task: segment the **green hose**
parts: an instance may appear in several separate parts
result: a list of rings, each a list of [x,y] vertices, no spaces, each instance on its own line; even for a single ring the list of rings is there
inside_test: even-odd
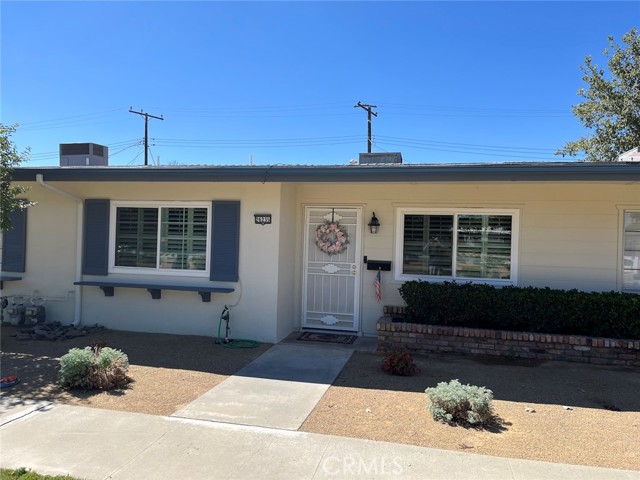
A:
[[[227,325],[227,336],[228,338],[229,327],[228,329],[229,314],[229,310],[227,306],[225,306],[219,320],[217,341],[215,342],[226,348],[256,348],[260,345],[257,341],[246,339],[229,339],[225,337],[224,340],[221,336],[221,329],[222,321],[226,319]]]

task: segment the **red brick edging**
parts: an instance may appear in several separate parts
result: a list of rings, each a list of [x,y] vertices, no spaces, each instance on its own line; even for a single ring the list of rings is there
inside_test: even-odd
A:
[[[640,366],[640,340],[632,340],[601,338],[573,335],[547,334],[419,324],[393,321],[394,315],[403,315],[403,307],[385,307],[385,316],[381,317],[377,324],[378,336],[378,349],[383,350],[403,346],[416,353],[445,352],[463,354],[499,355],[519,358],[570,361],[576,362],[609,365]]]

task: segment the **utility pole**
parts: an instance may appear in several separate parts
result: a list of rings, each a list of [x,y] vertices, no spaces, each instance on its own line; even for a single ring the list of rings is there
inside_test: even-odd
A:
[[[377,112],[373,112],[371,108],[377,108],[377,106],[375,105],[363,104],[359,101],[353,108],[358,108],[358,107],[362,108],[367,111],[368,115],[368,153],[371,153],[372,149],[372,115],[377,117]]]
[[[147,166],[148,164],[148,119],[151,118],[162,120],[165,120],[161,114],[159,117],[143,112],[142,109],[138,112],[133,110],[130,108],[129,112],[140,115],[145,117],[145,127],[144,144],[145,154],[144,161],[144,165]]]

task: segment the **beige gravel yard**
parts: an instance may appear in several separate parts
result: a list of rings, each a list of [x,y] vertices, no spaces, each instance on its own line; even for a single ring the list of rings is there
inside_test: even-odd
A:
[[[380,371],[381,354],[356,353],[300,429],[305,431],[416,445],[507,457],[604,467],[640,470],[640,374],[637,369],[609,368],[560,362],[484,361],[468,357],[435,355],[414,359],[421,371],[413,377],[390,376]],[[488,429],[456,427],[433,421],[426,408],[427,400],[424,389],[455,378],[464,383],[486,386],[494,391],[494,409],[500,423]],[[528,413],[525,408],[534,409],[534,413]]]
[[[363,438],[492,455],[596,466],[640,470],[640,371],[632,368],[613,368],[556,362],[501,361],[437,355],[415,358],[421,372],[412,377],[394,377],[380,371],[381,354],[356,352],[302,427],[304,431]],[[2,376],[17,374],[22,383],[1,392],[3,396],[26,399],[45,399],[69,404],[158,415],[169,415],[219,383],[268,349],[271,345],[262,345],[257,349],[230,350],[216,345],[214,339],[206,337],[147,334],[104,330],[87,336],[63,341],[32,340],[18,341],[13,336],[16,327],[2,326]],[[130,375],[134,381],[125,389],[112,392],[82,392],[61,390],[55,383],[59,357],[71,348],[92,345],[96,340],[127,352],[131,364]],[[449,426],[433,421],[427,411],[424,389],[454,378],[493,389],[495,410],[500,424],[484,430]],[[529,414],[524,408],[535,409]]]

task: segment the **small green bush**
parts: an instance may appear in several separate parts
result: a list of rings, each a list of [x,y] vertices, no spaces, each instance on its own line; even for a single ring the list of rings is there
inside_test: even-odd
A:
[[[76,478],[67,475],[61,476],[55,476],[39,474],[28,469],[23,467],[15,469],[0,469],[0,479],[3,480],[73,480]]]
[[[127,374],[129,366],[128,357],[122,351],[108,347],[95,346],[97,347],[73,348],[61,358],[58,379],[63,388],[109,389],[122,387],[131,381]]]
[[[434,420],[445,422],[451,424],[467,424],[477,426],[487,425],[493,421],[493,412],[492,408],[493,392],[483,387],[468,385],[463,385],[455,378],[449,382],[441,382],[434,388],[427,388],[425,392],[430,401],[428,408]]]
[[[386,351],[383,363],[382,364],[382,370],[393,375],[408,376],[415,374],[418,370],[416,365],[413,361],[413,358],[409,350],[403,347],[398,347],[390,351]]]
[[[68,353],[63,356],[60,361],[60,369],[58,375],[58,379],[62,386],[66,388],[76,387],[85,388],[89,388],[86,383],[89,371],[93,362],[93,353],[91,347],[86,347],[82,349],[78,348],[71,348]]]
[[[584,292],[576,290],[561,290],[546,288],[505,286],[501,287],[479,284],[447,282],[441,283],[411,281],[403,284],[399,290],[406,304],[407,322],[530,332],[630,339],[640,339],[640,295],[614,292]]]

